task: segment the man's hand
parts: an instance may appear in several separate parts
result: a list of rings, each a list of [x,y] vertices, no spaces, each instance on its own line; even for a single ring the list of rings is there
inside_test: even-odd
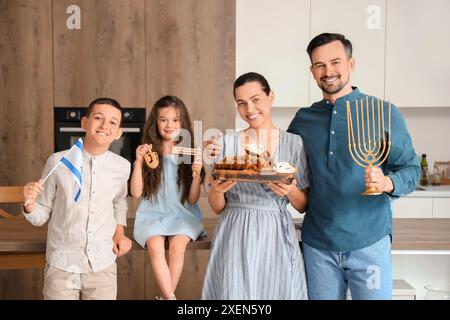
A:
[[[365,169],[365,183],[366,187],[375,187],[378,191],[383,192],[390,193],[393,191],[394,187],[393,183],[390,177],[384,175],[382,169],[378,167],[374,167],[370,168],[369,167]]]
[[[132,242],[129,238],[124,235],[124,227],[121,225],[117,225],[115,235],[114,233],[113,240],[113,252],[119,257],[125,254],[130,250],[132,246]]]
[[[298,184],[294,178],[291,183],[292,184],[275,183],[269,182],[265,184],[276,194],[281,197],[287,196],[291,191],[297,188],[296,185]]]

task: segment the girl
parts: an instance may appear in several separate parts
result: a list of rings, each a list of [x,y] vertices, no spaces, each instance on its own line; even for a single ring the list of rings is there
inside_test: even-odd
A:
[[[248,73],[239,77],[234,83],[234,94],[238,111],[242,119],[250,126],[245,130],[224,136],[215,148],[220,150],[221,157],[244,155],[244,145],[250,143],[262,143],[275,162],[287,161],[298,169],[296,177],[290,185],[278,183],[222,182],[212,180],[209,201],[213,211],[222,215],[215,230],[202,295],[202,299],[231,299],[235,300],[246,299],[258,300],[277,299],[307,299],[307,292],[303,260],[291,215],[286,208],[288,202],[301,212],[305,211],[307,203],[308,172],[305,154],[300,136],[288,133],[275,127],[271,117],[271,110],[274,100],[274,95],[267,81],[262,75],[255,73]]]
[[[131,195],[136,198],[143,197],[136,214],[134,230],[134,237],[140,245],[147,248],[150,257],[152,269],[162,295],[156,299],[168,299],[175,300],[175,291],[183,266],[185,249],[190,240],[195,241],[204,231],[199,207],[197,203],[200,193],[200,186],[205,175],[202,167],[201,158],[194,161],[192,165],[185,163],[177,164],[178,156],[171,154],[173,146],[182,140],[181,131],[188,132],[192,138],[192,130],[191,121],[186,107],[182,100],[175,96],[164,96],[155,103],[144,127],[143,144],[136,149],[136,159],[130,185]],[[148,168],[144,161],[144,154],[151,151],[156,151],[159,156],[159,166],[155,169]],[[165,242],[167,238],[169,243],[168,262],[165,256]]]

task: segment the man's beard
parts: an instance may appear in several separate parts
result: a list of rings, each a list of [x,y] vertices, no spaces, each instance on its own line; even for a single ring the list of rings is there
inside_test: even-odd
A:
[[[343,83],[339,77],[339,81],[337,85],[332,87],[328,88],[323,85],[322,86],[322,81],[318,82],[318,85],[320,89],[324,92],[328,94],[335,94],[342,90],[349,82],[350,79],[348,79],[346,83]]]

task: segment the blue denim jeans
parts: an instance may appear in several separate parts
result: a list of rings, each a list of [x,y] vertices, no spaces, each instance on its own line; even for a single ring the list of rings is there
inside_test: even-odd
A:
[[[347,288],[349,289],[353,300],[388,300],[392,299],[392,277],[391,254],[391,240],[389,235],[373,244],[359,250],[343,252],[329,251],[317,249],[303,243],[303,249],[309,299],[314,300],[341,300],[346,299]]]

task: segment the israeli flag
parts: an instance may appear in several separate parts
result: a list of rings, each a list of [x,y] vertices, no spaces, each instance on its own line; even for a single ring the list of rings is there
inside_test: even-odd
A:
[[[81,193],[82,181],[83,154],[83,142],[80,137],[71,148],[61,159],[61,163],[65,165],[71,172],[75,182],[74,201],[77,202]]]

